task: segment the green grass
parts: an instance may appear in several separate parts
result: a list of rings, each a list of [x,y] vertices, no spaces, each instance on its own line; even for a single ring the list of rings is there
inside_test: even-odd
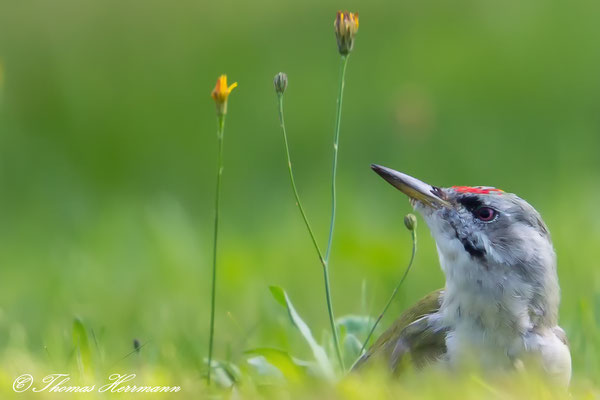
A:
[[[21,299],[3,302],[2,325],[2,390],[8,394],[13,379],[25,372],[38,376],[58,372],[70,372],[78,383],[80,366],[74,350],[73,316],[80,316],[88,336],[87,344],[93,376],[102,383],[111,371],[138,373],[140,382],[162,382],[166,385],[181,385],[186,393],[205,390],[202,378],[205,353],[206,321],[196,315],[208,315],[208,278],[202,278],[196,264],[203,240],[192,217],[173,200],[164,200],[140,209],[119,199],[119,206],[109,206],[101,218],[88,220],[68,237],[40,237],[40,242],[26,243],[18,234],[3,240],[2,255],[22,261],[21,269],[7,274],[3,299]],[[302,397],[335,395],[343,398],[350,388],[360,384],[353,379],[333,387],[309,379],[287,385],[261,376],[246,362],[257,354],[245,354],[246,350],[266,347],[280,349],[295,357],[310,361],[314,356],[300,334],[292,325],[286,311],[270,296],[268,284],[279,284],[287,289],[297,309],[320,342],[328,330],[327,317],[322,302],[320,269],[292,205],[285,226],[296,226],[286,238],[266,231],[253,240],[286,249],[276,253],[248,245],[245,239],[228,234],[230,251],[224,252],[220,304],[217,320],[217,360],[232,362],[242,369],[241,391],[276,397],[283,391]],[[410,238],[398,213],[395,224],[382,218],[370,223],[341,224],[337,251],[347,271],[334,273],[336,295],[349,300],[338,303],[339,315],[366,312],[375,317],[389,294],[394,280],[402,271],[410,250]],[[555,240],[561,261],[570,260],[570,271],[561,270],[563,297],[560,320],[570,336],[574,366],[573,383],[577,393],[597,392],[598,352],[597,295],[588,292],[587,276],[576,266],[581,265],[581,253],[567,249],[593,248],[594,242],[589,230],[580,230],[576,217],[556,220],[566,231],[582,232],[582,237],[557,233]],[[421,223],[421,244],[413,270],[379,330],[384,329],[401,310],[426,292],[442,284],[431,239]],[[394,384],[388,393],[417,391],[421,377],[403,381],[408,385]],[[467,378],[464,391],[474,398],[487,389]],[[49,258],[44,261],[27,250],[28,246],[46,250]],[[360,270],[374,278],[367,279],[367,293],[362,300]],[[144,346],[139,353],[133,353],[133,338],[138,338]],[[380,378],[371,378],[374,392],[382,391]],[[378,231],[378,237],[364,240],[361,232]],[[446,390],[459,390],[461,384],[451,379]],[[304,276],[307,282],[303,287],[293,284]],[[368,392],[360,392],[356,398],[366,398]],[[302,256],[314,261],[303,265]],[[44,227],[52,222],[36,220]],[[41,271],[36,265],[43,262],[45,269]]]

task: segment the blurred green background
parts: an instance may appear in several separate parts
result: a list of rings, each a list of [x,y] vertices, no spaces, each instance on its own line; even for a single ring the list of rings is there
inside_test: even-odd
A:
[[[225,159],[218,285],[216,357],[243,363],[245,348],[273,346],[307,357],[309,352],[267,290],[270,283],[284,287],[318,338],[328,328],[321,269],[292,198],[278,123],[272,77],[281,70],[289,75],[289,86],[285,96],[286,118],[297,182],[308,213],[324,248],[328,225],[330,165],[339,61],[333,30],[334,12],[340,8],[360,12],[360,27],[348,67],[340,143],[338,222],[331,263],[332,292],[336,314],[379,312],[409,258],[410,238],[401,221],[410,208],[406,199],[370,171],[369,163],[382,164],[409,173],[435,185],[492,185],[520,195],[541,211],[554,237],[562,289],[561,321],[571,340],[576,380],[600,383],[600,217],[596,214],[600,192],[600,36],[599,2],[458,0],[396,1],[175,1],[0,1],[0,61],[3,71],[0,93],[0,354],[6,375],[12,380],[29,362],[63,366],[70,352],[72,319],[77,315],[94,331],[107,366],[117,362],[131,350],[133,337],[143,342],[146,361],[187,371],[192,380],[199,377],[207,345],[214,190],[216,166],[216,118],[210,91],[221,72],[240,84],[230,97],[225,136]],[[443,285],[433,241],[421,219],[416,264],[384,324],[421,296]]]

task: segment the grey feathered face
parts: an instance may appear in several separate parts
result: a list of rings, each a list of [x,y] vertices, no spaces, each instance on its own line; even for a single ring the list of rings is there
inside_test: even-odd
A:
[[[501,287],[507,277],[512,276],[524,285],[522,296],[530,297],[530,290],[553,303],[558,303],[558,289],[555,256],[549,233],[538,212],[524,200],[515,195],[490,187],[470,187],[456,186],[448,188],[435,187],[400,172],[373,164],[373,169],[388,182],[409,196],[411,203],[424,217],[436,242],[442,267],[448,280],[472,285],[484,280]]]
[[[547,229],[538,212],[524,200],[515,195],[490,187],[452,187],[444,189],[437,189],[435,193],[449,204],[444,206],[433,206],[418,200],[413,200],[416,209],[424,216],[441,251],[446,252],[458,251],[453,243],[458,242],[464,251],[481,263],[511,265],[518,268],[529,264],[534,257],[541,257],[538,250],[547,250],[552,248],[550,237]]]

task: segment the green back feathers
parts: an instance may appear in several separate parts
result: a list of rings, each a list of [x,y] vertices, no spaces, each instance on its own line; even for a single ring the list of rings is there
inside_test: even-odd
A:
[[[445,342],[445,330],[434,330],[425,316],[435,313],[439,310],[443,293],[441,289],[429,294],[403,313],[388,330],[384,332],[367,352],[358,360],[353,369],[356,370],[370,364],[386,363],[395,374],[408,367],[420,368],[444,355],[446,351]]]

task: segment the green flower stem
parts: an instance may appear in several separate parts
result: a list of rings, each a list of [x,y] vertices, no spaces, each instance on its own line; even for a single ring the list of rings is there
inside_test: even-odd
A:
[[[406,278],[412,266],[416,252],[417,246],[417,238],[416,229],[411,232],[412,236],[412,251],[410,260],[408,265],[401,279],[394,289],[387,303],[375,322],[363,344],[359,355],[362,355],[368,344],[370,339],[376,328],[379,323],[388,309],[396,295],[399,289],[402,285]]]
[[[335,321],[332,304],[331,294],[329,278],[329,270],[327,262],[324,263],[323,271],[325,288],[327,305],[330,322],[331,327],[334,341],[334,344],[339,364],[343,372],[345,372],[345,366],[341,352],[338,333],[336,328]]]
[[[291,184],[298,207],[313,244],[323,268],[325,284],[326,299],[329,318],[334,339],[337,357],[343,371],[345,369],[340,349],[338,336],[334,318],[330,290],[328,268],[327,262],[322,253],[301,202],[295,182],[292,166],[287,136],[284,119],[283,106],[283,95],[278,92],[278,108],[280,124],[282,130],[288,164],[288,170]]]
[[[342,104],[346,69],[349,55],[341,55],[339,82],[339,90],[337,100],[337,105],[334,135],[334,153],[332,169],[331,200],[331,216],[328,240],[325,256],[325,261],[324,276],[327,299],[327,304],[331,322],[336,350],[342,370],[345,371],[345,367],[341,353],[338,335],[334,320],[331,299],[329,279],[329,261],[332,245],[335,223],[337,198],[336,195],[336,182],[338,155],[339,134],[341,121]]]
[[[349,55],[342,55],[341,58],[339,80],[339,89],[337,101],[337,106],[334,136],[334,153],[332,169],[331,201],[331,214],[330,227],[327,247],[325,257],[327,263],[329,260],[332,244],[335,223],[337,198],[336,195],[336,178],[337,172],[338,152],[339,134],[341,122],[342,104],[344,87],[345,85],[345,74]]]
[[[212,364],[214,329],[215,308],[216,298],[216,284],[217,264],[218,234],[219,222],[220,200],[221,182],[223,166],[223,140],[224,132],[225,114],[219,113],[218,116],[218,128],[217,132],[218,140],[218,162],[215,204],[214,233],[213,260],[211,298],[210,331],[209,335],[208,362],[208,367],[207,382],[210,386],[211,380]]]

